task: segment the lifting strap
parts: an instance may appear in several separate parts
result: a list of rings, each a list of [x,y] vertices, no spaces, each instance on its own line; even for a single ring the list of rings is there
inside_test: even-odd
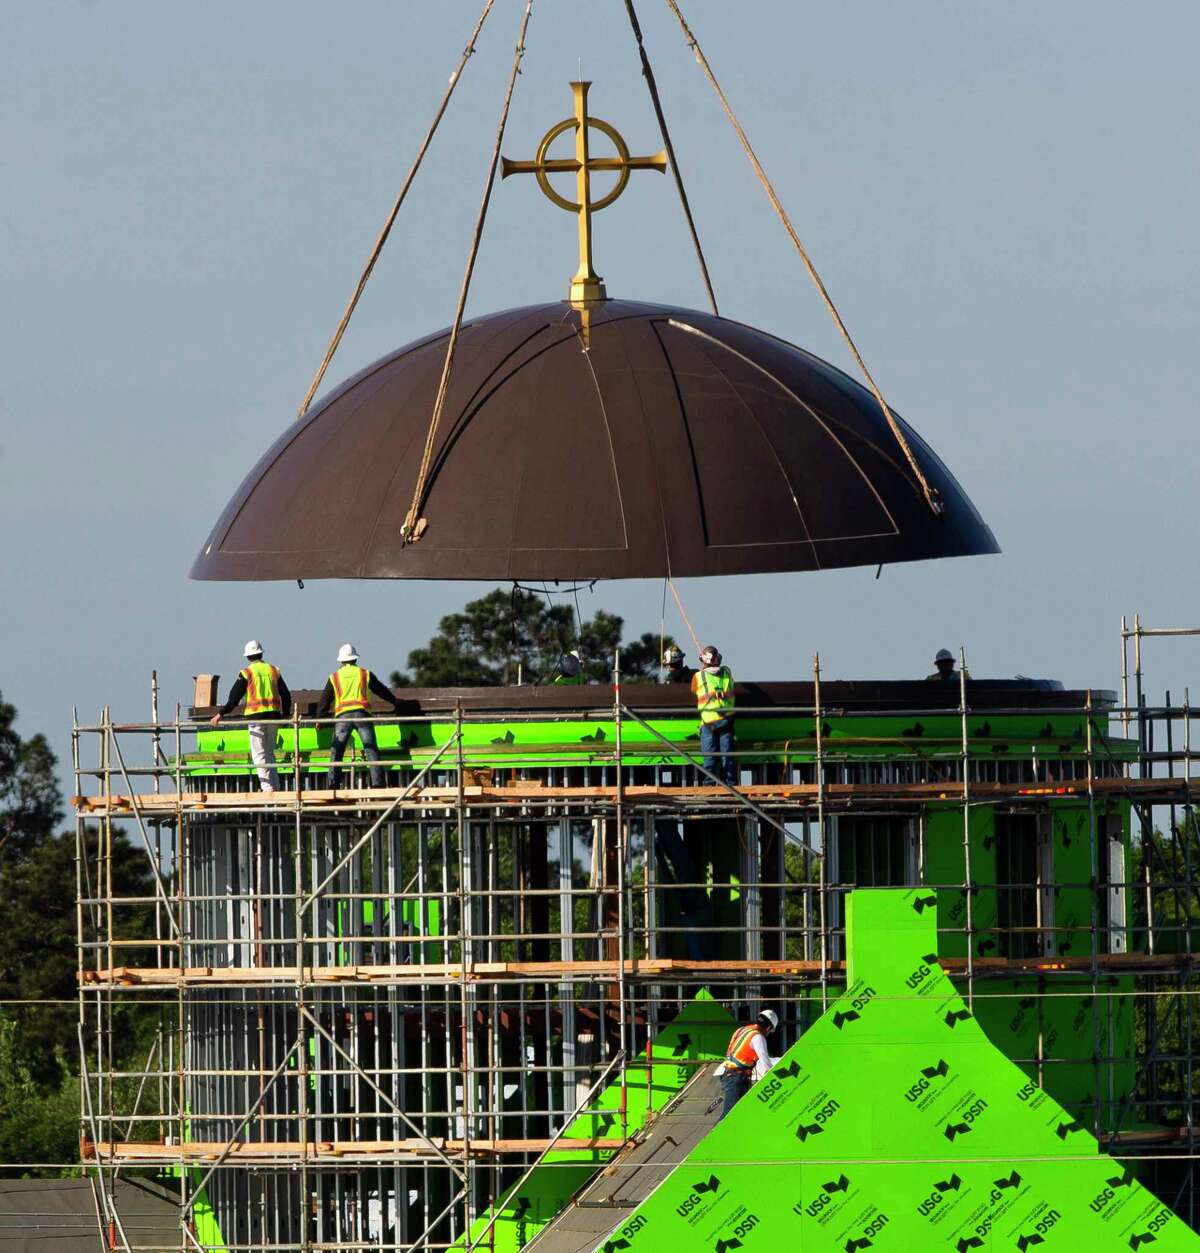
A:
[[[860,353],[831,297],[801,241],[730,105],[695,36],[691,30],[676,0],[665,0],[668,6],[678,20],[686,40],[714,90],[756,174],[780,220],[790,237],[808,273],[841,335],[863,374],[933,513],[940,517],[946,508],[939,494],[928,482],[897,420],[890,409]]]
[[[707,295],[714,316],[720,316],[708,269],[682,178],[680,167],[668,129],[653,70],[644,46],[643,35],[635,10],[633,0],[625,0],[625,6],[638,48],[643,73],[668,157],[668,164],[673,176],[691,238],[693,243]]]
[[[402,544],[416,542],[424,532],[428,522],[419,514],[423,505],[436,434],[443,411],[456,349],[462,325],[463,315],[488,209],[511,103],[525,50],[525,38],[534,0],[526,0],[484,190],[473,234],[469,256],[463,277],[457,306],[443,364],[440,380],[410,507],[402,528]]]
[[[362,273],[323,358],[299,409],[299,419],[305,415],[341,342],[343,335],[363,293],[404,201],[419,169],[461,76],[462,71],[474,51],[478,37],[495,0],[485,0],[484,6],[456,68],[451,75],[444,95],[387,219],[377,239]]]

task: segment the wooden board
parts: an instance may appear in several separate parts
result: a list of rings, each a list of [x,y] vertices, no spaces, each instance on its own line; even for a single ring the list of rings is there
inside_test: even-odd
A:
[[[186,812],[295,811],[298,801],[302,810],[339,809],[383,810],[402,794],[403,788],[310,790],[300,792],[205,792],[73,797],[74,806],[83,815],[160,815]],[[500,808],[539,802],[616,802],[619,796],[629,806],[658,803],[677,806],[737,803],[727,788],[712,786],[680,787],[642,785],[630,786],[557,787],[524,783],[505,787],[431,787],[414,790],[401,804],[402,809],[455,808],[461,795],[468,808]],[[886,801],[894,803],[962,802],[962,782],[948,781],[910,784],[826,784],[820,795],[827,804],[854,801]],[[971,801],[1040,798],[1087,797],[1090,788],[1086,779],[1028,783],[971,782],[969,792]],[[1117,777],[1093,779],[1091,790],[1096,795],[1173,797],[1182,803],[1200,784],[1185,778],[1130,779]],[[757,804],[811,806],[819,799],[816,784],[755,784],[737,788],[737,795]]]
[[[276,985],[299,983],[321,985],[355,984],[420,985],[439,983],[497,983],[575,978],[609,980],[618,977],[618,962],[609,960],[516,962],[476,963],[465,969],[461,964],[352,965],[329,967],[306,967],[298,974],[296,967],[144,967],[122,966],[78,972],[77,981],[84,987],[176,987],[181,984]],[[806,960],[733,960],[637,959],[624,962],[625,976],[635,981],[646,981],[729,976],[739,974],[758,975],[774,979],[811,982],[824,973],[841,977],[845,962]],[[1049,973],[1086,974],[1092,969],[1092,957],[1084,955],[1047,958],[974,957],[972,967],[977,975],[1045,974]],[[1193,963],[1195,955],[1121,953],[1097,955],[1096,967],[1105,972],[1172,971]],[[967,958],[942,958],[939,964],[953,976],[967,972]]]

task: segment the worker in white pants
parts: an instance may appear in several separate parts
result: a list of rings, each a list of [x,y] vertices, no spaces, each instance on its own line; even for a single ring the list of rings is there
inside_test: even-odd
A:
[[[276,727],[269,723],[250,723],[248,727],[250,758],[255,768],[261,791],[269,792],[278,790],[281,785],[276,767],[275,749]]]
[[[244,701],[243,716],[247,717],[250,755],[263,793],[278,790],[280,785],[274,754],[276,726],[279,720],[290,716],[292,708],[291,694],[278,668],[263,661],[263,645],[257,640],[247,641],[244,652],[247,663],[232,686],[227,702],[211,717],[210,724],[216,726]]]

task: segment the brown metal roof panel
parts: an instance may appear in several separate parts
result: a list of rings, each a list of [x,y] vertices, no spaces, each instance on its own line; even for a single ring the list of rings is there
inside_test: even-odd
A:
[[[429,528],[419,544],[401,545],[400,528],[411,501],[444,355],[444,336],[426,339],[362,372],[276,441],[230,502],[193,567],[193,577],[238,579],[360,577],[493,579],[654,577],[809,569],[995,551],[995,540],[949,472],[914,434],[913,449],[947,506],[941,519],[928,508],[872,396],[835,368],[761,331],[692,311],[613,301],[592,309],[586,335],[578,312],[563,304],[529,307],[475,320],[463,333],[437,438],[424,509]]]

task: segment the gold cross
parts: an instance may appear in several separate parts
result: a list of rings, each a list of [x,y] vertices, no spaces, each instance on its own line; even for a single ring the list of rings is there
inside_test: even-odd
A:
[[[591,82],[571,82],[576,116],[560,121],[545,134],[532,161],[502,160],[502,179],[514,173],[534,173],[542,192],[557,206],[578,215],[579,249],[579,267],[570,284],[570,300],[575,304],[607,299],[602,278],[594,272],[592,260],[591,216],[614,202],[624,191],[632,170],[667,170],[667,156],[665,149],[650,157],[632,157],[622,136],[608,123],[588,114],[587,97]],[[575,130],[575,159],[547,159],[547,152],[554,141],[568,130]],[[577,201],[570,201],[553,190],[548,175],[561,172],[576,173]],[[615,171],[619,176],[614,187],[600,199],[592,201],[590,182],[592,172]],[[589,128],[594,128],[606,135],[618,151],[616,156],[592,157],[589,146]]]

